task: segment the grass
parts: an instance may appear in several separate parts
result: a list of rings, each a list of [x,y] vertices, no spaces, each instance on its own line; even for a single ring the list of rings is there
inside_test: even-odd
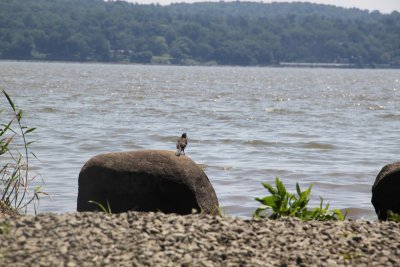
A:
[[[19,213],[24,210],[26,211],[28,206],[32,204],[36,215],[37,209],[36,209],[40,194],[46,194],[41,191],[41,186],[30,188],[36,176],[31,177],[30,166],[30,161],[31,157],[37,157],[28,149],[33,142],[28,142],[27,136],[33,132],[36,128],[29,128],[22,123],[23,115],[22,110],[18,109],[6,91],[2,89],[1,92],[6,99],[9,107],[10,119],[0,117],[1,121],[7,121],[0,124],[0,203],[2,206]],[[1,108],[0,115],[4,115],[6,110]]]
[[[102,211],[107,214],[112,214],[112,211],[109,203],[107,199],[107,207],[106,207],[102,204],[96,201],[89,200],[88,202],[94,204],[98,206],[101,210]]]
[[[263,205],[254,211],[253,218],[263,218],[267,217],[271,219],[278,219],[284,217],[296,217],[307,221],[311,220],[326,221],[336,221],[338,220],[343,221],[346,217],[337,209],[329,210],[329,204],[323,205],[324,200],[320,197],[320,206],[310,210],[307,206],[309,202],[312,186],[311,184],[306,190],[302,191],[298,183],[296,183],[296,191],[297,195],[289,193],[278,177],[275,180],[276,187],[275,188],[271,185],[267,183],[262,183],[265,188],[269,191],[270,195],[260,198],[255,199]]]

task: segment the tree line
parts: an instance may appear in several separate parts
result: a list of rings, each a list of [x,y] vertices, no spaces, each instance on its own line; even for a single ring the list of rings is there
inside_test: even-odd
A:
[[[233,65],[276,65],[283,62],[337,63],[350,64],[360,67],[372,67],[377,66],[400,67],[400,13],[382,14],[378,11],[370,12],[363,10],[342,8],[326,5],[303,3],[271,3],[229,2],[161,5],[142,5],[119,1],[85,0],[8,0],[0,2],[0,59],[90,61],[148,63],[159,64],[210,64]]]

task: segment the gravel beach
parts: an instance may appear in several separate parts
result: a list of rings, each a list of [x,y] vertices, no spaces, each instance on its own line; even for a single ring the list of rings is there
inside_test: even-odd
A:
[[[400,224],[392,222],[349,221],[341,222],[303,222],[297,219],[271,220],[255,220],[197,214],[182,216],[172,214],[131,212],[118,214],[86,213],[48,214],[18,216],[0,215],[0,266],[179,266],[364,266],[400,266]]]

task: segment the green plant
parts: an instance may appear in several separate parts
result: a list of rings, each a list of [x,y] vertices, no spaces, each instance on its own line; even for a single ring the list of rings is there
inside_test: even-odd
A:
[[[96,204],[103,212],[108,214],[112,214],[112,211],[109,203],[107,199],[107,208],[102,204],[96,201],[89,200],[88,202],[94,204]]]
[[[310,220],[327,221],[337,220],[341,221],[345,220],[346,214],[347,213],[343,214],[339,209],[334,208],[333,210],[329,210],[330,205],[329,203],[324,206],[326,207],[323,207],[323,201],[324,201],[322,197],[320,197],[320,206],[315,208],[310,212],[311,211],[308,211],[308,215]]]
[[[354,252],[350,252],[342,255],[343,259],[351,261],[352,260],[358,258],[360,258],[362,255],[358,253]]]
[[[9,230],[9,225],[5,223],[1,224],[0,225],[0,235],[7,234],[8,234]]]
[[[1,90],[7,101],[11,109],[11,118],[8,122],[0,124],[0,201],[6,206],[18,212],[26,208],[29,204],[33,203],[35,214],[36,212],[36,205],[39,200],[39,194],[44,194],[41,190],[41,186],[34,187],[32,193],[29,187],[30,183],[37,177],[35,176],[31,177],[29,161],[31,155],[36,157],[34,154],[29,152],[29,146],[34,142],[28,142],[25,137],[36,129],[22,125],[22,119],[23,115],[22,110],[17,109],[10,96],[3,89]],[[0,112],[1,115],[6,110],[2,109]],[[18,151],[22,148],[23,152]]]
[[[323,198],[320,198],[320,206],[310,210],[306,207],[309,203],[312,186],[311,184],[305,191],[301,191],[299,184],[296,182],[296,190],[297,196],[288,192],[283,184],[277,176],[275,181],[276,185],[276,188],[267,183],[262,183],[264,187],[268,190],[271,195],[255,199],[263,205],[254,211],[253,218],[267,217],[274,219],[278,219],[282,217],[297,217],[304,220],[317,220],[321,221],[334,220],[344,220],[345,216],[337,209],[330,211],[329,208],[329,204],[323,206]]]
[[[389,221],[400,222],[400,215],[397,213],[392,212],[394,211],[388,210],[387,213],[387,220]]]

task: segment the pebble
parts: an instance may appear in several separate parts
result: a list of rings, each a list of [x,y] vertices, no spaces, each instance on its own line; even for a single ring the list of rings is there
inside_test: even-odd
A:
[[[279,220],[255,220],[227,217],[218,217],[201,214],[182,216],[173,214],[128,212],[120,214],[112,214],[83,212],[62,214],[43,213],[36,216],[29,215],[19,216],[4,215],[0,217],[0,225],[7,225],[8,232],[0,234],[0,266],[159,266],[400,266],[400,224],[391,222],[350,221],[340,222],[306,222],[291,218]]]

